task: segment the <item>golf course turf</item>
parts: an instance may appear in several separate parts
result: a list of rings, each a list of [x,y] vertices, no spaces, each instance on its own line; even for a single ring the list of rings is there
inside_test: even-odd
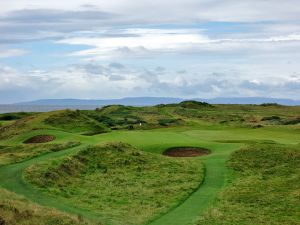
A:
[[[66,146],[56,151],[45,150],[26,155],[15,161],[8,161],[0,167],[0,186],[44,207],[49,207],[68,214],[78,216],[89,223],[99,223],[107,225],[141,224],[154,225],[174,225],[205,224],[205,220],[200,219],[213,206],[218,204],[217,199],[222,190],[231,185],[227,178],[233,171],[227,164],[231,154],[253,143],[260,145],[267,143],[274,145],[284,144],[294,146],[300,143],[299,132],[299,125],[265,125],[258,129],[253,129],[252,125],[247,126],[237,125],[234,120],[232,125],[220,125],[220,121],[202,121],[197,113],[202,109],[194,109],[192,105],[188,104],[181,107],[173,106],[167,109],[163,109],[154,117],[158,124],[153,123],[154,119],[149,117],[149,113],[157,109],[142,109],[146,112],[140,113],[141,109],[124,108],[116,107],[112,109],[104,108],[100,118],[96,117],[95,112],[84,112],[83,116],[79,112],[73,113],[67,112],[71,125],[63,126],[49,126],[53,118],[60,118],[61,114],[54,112],[49,113],[52,117],[44,123],[40,122],[47,118],[47,113],[37,114],[32,120],[30,129],[23,125],[19,131],[15,124],[10,126],[0,142],[0,160],[8,155],[2,155],[2,150],[10,146],[11,154],[15,154],[13,146],[21,146],[23,142],[33,137],[44,135],[55,137],[49,144],[34,144],[34,146],[55,144]],[[96,164],[90,159],[83,164],[70,164],[68,168],[77,168],[74,180],[70,174],[70,180],[66,180],[61,189],[55,183],[51,186],[48,179],[44,180],[43,187],[35,182],[45,172],[50,171],[55,172],[57,167],[67,160],[73,163],[75,158],[79,156],[84,149],[92,149],[91,146],[107,144],[108,143],[127,143],[138,152],[145,151],[144,160],[149,162],[147,169],[151,175],[142,175],[140,183],[146,182],[143,177],[148,177],[150,182],[159,182],[159,168],[174,178],[169,185],[177,196],[165,196],[157,194],[146,200],[150,205],[161,201],[162,209],[157,211],[149,210],[141,213],[135,222],[126,211],[128,203],[121,201],[116,204],[117,198],[106,203],[101,201],[105,196],[99,199],[104,210],[97,211],[97,201],[87,198],[80,198],[79,189],[74,189],[68,197],[60,196],[63,191],[70,191],[71,185],[80,173],[89,179],[93,179],[94,171],[113,171],[115,163],[120,163],[119,157],[127,157],[124,166],[127,171],[128,181],[127,187],[131,190],[130,184],[134,181],[129,177],[137,174],[130,168],[137,168],[137,163],[131,164],[131,153],[110,153],[112,167],[105,168],[94,166],[104,162],[99,159]],[[180,174],[188,173],[179,167],[171,173],[168,169],[188,162],[193,169],[190,173],[190,178],[186,180],[186,189],[180,187],[185,182],[180,178]],[[99,121],[104,121],[119,129],[108,132],[91,135],[85,135],[90,127],[94,131],[107,130]],[[204,115],[213,115],[211,119],[216,120],[215,107],[202,106],[209,111]],[[80,129],[75,132],[68,132],[74,120],[80,122]],[[161,117],[166,117],[166,111],[177,118],[174,125],[171,119],[162,121]],[[118,204],[125,210],[113,215],[114,207]],[[139,124],[142,119],[147,129],[139,129]],[[187,118],[177,117],[180,110],[180,116],[184,110],[187,115]],[[120,122],[113,122],[107,118],[111,115],[114,120]],[[87,126],[82,122],[89,116]],[[125,116],[129,118],[121,122],[120,118]],[[51,181],[57,180],[59,186],[59,175]],[[108,204],[111,208],[111,215],[104,212],[109,212]],[[142,166],[138,171],[147,171]],[[257,115],[263,115],[259,108]],[[291,119],[297,113],[291,112]],[[72,202],[75,198],[79,199],[77,203]],[[254,117],[249,117],[249,121],[254,121]],[[118,148],[128,148],[120,144]],[[160,189],[154,188],[150,191],[157,191]],[[74,143],[78,144],[66,145],[66,143]],[[196,156],[200,157],[181,157],[184,156]],[[87,173],[83,168],[89,168]],[[189,154],[183,155],[184,150]],[[255,125],[259,118],[255,118]],[[112,193],[117,190],[111,188]],[[180,157],[167,157],[167,155]],[[161,188],[168,187],[163,184]],[[84,200],[88,203],[79,202]],[[161,178],[165,176],[161,173]],[[176,185],[176,180],[180,182]],[[235,112],[239,110],[234,108]],[[182,192],[178,193],[181,188]]]

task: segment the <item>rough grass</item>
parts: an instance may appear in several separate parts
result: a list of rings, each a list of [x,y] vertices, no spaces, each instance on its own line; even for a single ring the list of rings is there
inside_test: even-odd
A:
[[[47,164],[30,166],[27,170],[25,178],[57,198],[76,206],[97,213],[102,221],[106,221],[106,224],[142,224],[157,215],[165,212],[185,199],[201,184],[204,175],[203,164],[197,159],[192,160],[180,159],[172,159],[164,156],[138,151],[128,144],[118,143],[106,143],[108,144],[91,147],[82,150],[75,155],[62,161],[57,161]]]
[[[17,113],[6,113],[0,114],[0,120],[5,121],[10,121],[20,119],[31,115],[38,114],[38,113],[21,112],[15,112]]]
[[[24,198],[17,195],[4,189],[0,189],[0,224],[3,225],[87,225],[88,223],[79,218],[60,212],[56,210],[40,206],[36,204],[30,202]]]
[[[213,225],[218,224],[231,225],[235,224],[242,225],[264,224],[277,225],[286,225],[299,224],[300,186],[300,156],[299,145],[295,146],[281,145],[253,145],[236,152],[232,155],[227,165],[234,170],[234,178],[232,182],[222,193],[217,203],[201,217],[197,224]]]
[[[133,107],[117,105],[104,107],[96,110],[65,110],[35,114],[9,115],[4,114],[1,116],[12,118],[21,118],[16,120],[0,122],[3,126],[0,126],[0,140],[5,140],[20,134],[39,129],[56,129],[74,133],[79,133],[89,135],[93,135],[106,132],[110,130],[142,130],[165,127],[176,127],[189,125],[208,124],[215,126],[219,124],[220,126],[249,127],[274,126],[272,125],[289,126],[299,126],[300,107],[295,107],[271,105],[267,107],[251,105],[215,105],[211,106],[200,102],[189,101],[178,104],[161,105],[149,107]]]
[[[66,111],[61,111],[58,113],[50,115],[49,117],[44,120],[44,123],[51,126],[72,132],[80,132],[84,134],[89,135],[103,133],[107,132],[107,128],[102,124],[80,112],[80,110],[73,111],[69,110],[64,110]]]
[[[79,143],[81,142],[65,142],[67,143],[59,144],[37,144],[31,145],[25,144],[13,146],[0,146],[0,166],[23,161],[24,160],[32,158],[39,155],[51,152],[59,151],[68,148],[74,147],[81,144]]]
[[[280,151],[294,151],[291,146],[276,147],[276,143],[294,144],[299,143],[300,124],[299,123],[300,107],[293,107],[273,105],[262,106],[248,105],[213,105],[213,107],[199,106],[192,104],[176,104],[144,107],[109,106],[102,109],[73,111],[67,110],[25,115],[5,115],[0,122],[0,160],[2,165],[21,162],[7,166],[1,167],[2,177],[0,185],[25,196],[33,201],[90,219],[95,218],[90,216],[95,211],[106,224],[124,225],[133,223],[141,224],[153,216],[171,210],[167,213],[168,223],[161,219],[160,225],[186,225],[206,209],[222,187],[226,171],[224,163],[229,153],[227,146],[242,143],[248,144],[257,142],[274,144],[268,150],[273,151],[274,155],[269,155],[268,151],[244,150],[232,158],[230,167],[235,169],[234,176],[224,191],[216,205],[200,219],[200,224],[295,224],[296,219],[295,212],[299,203],[298,168],[290,167],[290,160],[294,155],[283,156]],[[89,148],[90,152],[61,159],[77,152],[79,148],[45,154],[60,149],[42,145],[24,146],[20,144],[29,137],[41,134],[51,134],[57,137],[55,144],[79,139],[85,145],[108,141],[124,141],[148,152],[162,153],[166,148],[180,146],[195,146],[212,147],[212,154],[203,159],[207,167],[205,181],[199,190],[178,207],[172,208],[189,194],[194,189],[192,185],[201,182],[202,174],[201,164],[197,164],[198,173],[189,173],[189,168],[194,168],[197,159],[179,160],[181,159],[167,159],[162,156],[139,152],[139,158],[146,159],[137,167],[130,152],[135,150],[121,151],[116,154],[109,147],[107,152],[101,147]],[[29,171],[31,177],[39,187],[27,183],[22,177],[23,171],[32,163],[50,162],[54,158],[56,162],[32,167]],[[44,224],[44,211],[36,211],[30,217],[41,218],[32,220],[25,218],[24,224]],[[86,136],[81,134],[95,134],[114,129],[122,130],[94,136]],[[261,129],[252,129],[252,127],[262,127]],[[87,160],[84,164],[80,158]],[[198,181],[194,183],[196,174]],[[12,206],[18,202],[11,202]]]

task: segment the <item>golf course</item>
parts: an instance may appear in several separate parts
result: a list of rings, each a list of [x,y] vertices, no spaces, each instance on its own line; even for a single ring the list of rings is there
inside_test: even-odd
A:
[[[91,224],[114,225],[148,225],[265,224],[299,224],[300,184],[300,107],[273,104],[251,105],[212,105],[202,102],[186,101],[181,103],[142,107],[112,105],[92,110],[63,110],[41,113],[9,113],[0,115],[0,224]]]

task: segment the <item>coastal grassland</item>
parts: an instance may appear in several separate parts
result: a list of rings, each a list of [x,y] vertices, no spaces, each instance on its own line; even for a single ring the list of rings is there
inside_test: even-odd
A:
[[[6,113],[0,114],[0,121],[15,121],[15,120],[30,116],[31,115],[37,114],[39,113],[27,112],[13,112],[11,113]]]
[[[0,166],[6,165],[23,161],[37,156],[43,154],[51,152],[59,151],[65,149],[73,147],[80,145],[80,142],[74,141],[72,142],[67,142],[59,144],[20,144],[13,146],[0,146]]]
[[[54,209],[49,208],[40,206],[29,201],[25,198],[8,191],[4,189],[0,188],[0,224],[3,225],[39,225],[87,225],[89,224],[82,219],[59,211]]]
[[[142,224],[147,221],[149,225],[189,225],[202,214],[199,224],[244,224],[250,224],[250,218],[258,217],[253,224],[277,224],[284,221],[285,214],[287,223],[293,224],[295,220],[293,214],[298,203],[292,196],[300,196],[293,184],[296,169],[284,172],[279,176],[278,171],[289,167],[290,163],[281,152],[289,152],[299,149],[300,126],[299,121],[300,107],[291,107],[269,104],[259,106],[251,105],[210,105],[188,101],[181,104],[174,104],[145,107],[109,106],[94,110],[64,110],[26,115],[5,121],[0,131],[0,186],[42,206],[50,207],[93,222],[99,220],[106,225]],[[169,158],[161,155],[169,147],[202,147],[211,150],[211,154],[204,157],[180,159]],[[48,144],[36,144],[24,145],[23,142],[38,135],[50,135],[56,138]],[[29,224],[38,224],[36,218],[40,218],[42,224],[61,224],[57,222],[49,222],[44,216],[42,211],[37,210],[35,214],[30,214],[24,221]],[[250,152],[244,149],[241,155],[234,154],[230,161],[240,162],[234,164],[226,163],[231,153],[246,145],[260,146],[266,151],[257,152],[254,146]],[[271,159],[276,156],[268,155],[266,149],[277,154],[274,166],[275,170],[267,174],[259,165],[266,165],[270,162],[263,159]],[[62,149],[56,147],[71,142],[81,142],[79,146],[66,146]],[[105,142],[121,142],[129,144],[110,144],[106,147]],[[257,163],[255,171],[248,163],[252,161]],[[212,205],[222,189],[219,200]],[[4,213],[6,221],[12,214]],[[94,126],[103,128],[100,133]],[[191,174],[188,168],[195,168]],[[283,210],[292,209],[286,214]],[[11,206],[19,203],[12,201]],[[286,186],[279,182],[287,182]],[[195,188],[196,183],[201,185]]]
[[[286,225],[299,224],[300,186],[300,145],[256,144],[247,147],[233,153],[230,158],[227,164],[232,170],[227,186],[220,196],[218,200],[198,221],[196,225],[216,225],[214,224],[235,225],[269,224],[276,225]]]
[[[64,130],[68,130],[70,132],[79,132],[88,135],[103,133],[107,132],[107,128],[102,124],[92,118],[87,116],[79,110],[71,111],[73,110],[65,110],[58,113],[53,114],[46,118],[43,122],[47,125]]]
[[[26,170],[26,179],[51,195],[56,196],[59,200],[83,209],[95,212],[105,224],[143,224],[153,217],[166,212],[171,208],[177,205],[184,200],[199,187],[203,180],[204,176],[204,168],[202,163],[197,159],[176,159],[160,155],[139,151],[128,144],[113,142],[86,148],[80,151],[76,154],[65,159],[46,163],[33,165]]]
[[[62,110],[43,113],[23,115],[17,120],[13,120],[0,127],[0,140],[6,140],[10,138],[33,131],[46,129],[62,131],[76,134],[93,135],[109,132],[113,130],[148,130],[158,128],[165,128],[186,126],[195,128],[205,125],[216,128],[217,126],[226,128],[230,126],[235,127],[260,128],[265,126],[267,127],[276,125],[281,126],[300,125],[300,107],[296,106],[264,105],[212,105],[190,101],[178,104],[173,104],[144,107],[137,107],[117,105],[106,106],[102,108],[94,110]]]
[[[0,120],[0,127],[9,125],[10,124],[14,122],[12,121]]]

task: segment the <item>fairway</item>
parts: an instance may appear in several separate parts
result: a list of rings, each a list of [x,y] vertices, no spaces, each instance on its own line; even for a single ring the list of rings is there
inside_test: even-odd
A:
[[[0,225],[300,225],[300,5],[300,0],[245,0],[241,1],[201,0],[137,0],[52,0],[48,1],[30,0],[0,0]]]
[[[81,215],[91,219],[96,217],[89,213],[56,201],[52,198],[39,191],[22,179],[22,172],[33,163],[44,161],[74,153],[78,149],[83,147],[82,145],[92,144],[107,141],[125,141],[145,151],[157,153],[159,154],[169,147],[178,146],[196,146],[209,148],[212,152],[211,155],[203,157],[198,161],[203,161],[205,165],[206,175],[204,182],[187,200],[172,209],[165,215],[158,216],[157,219],[149,224],[174,224],[174,221],[178,221],[178,225],[190,222],[192,218],[196,218],[203,209],[215,198],[218,191],[222,186],[224,181],[225,167],[224,163],[229,154],[238,148],[242,144],[224,144],[207,141],[203,138],[186,135],[183,129],[182,134],[176,130],[174,131],[170,130],[161,130],[137,132],[119,132],[85,138],[81,140],[83,144],[77,147],[61,151],[54,153],[50,153],[21,163],[5,166],[0,169],[0,179],[4,181],[0,184],[3,187],[25,196],[33,201],[43,205],[57,208],[69,212]],[[63,141],[63,138],[56,141]],[[199,130],[200,134],[204,131]]]
[[[55,137],[50,143],[59,146],[65,143],[77,143],[63,146],[57,151],[45,151],[45,153],[33,153],[29,156],[24,155],[14,163],[8,163],[0,167],[0,186],[19,195],[23,196],[34,203],[76,216],[92,223],[101,223],[107,225],[121,225],[125,220],[117,211],[111,215],[97,210],[97,205],[87,198],[90,204],[85,204],[78,198],[79,202],[75,204],[73,200],[82,190],[72,189],[69,195],[75,197],[65,197],[61,188],[54,186],[50,188],[50,181],[45,180],[42,187],[32,181],[39,180],[43,173],[39,174],[39,170],[48,171],[53,170],[65,160],[75,158],[82,151],[90,146],[108,143],[127,143],[137,150],[145,153],[145,159],[151,157],[159,163],[167,159],[171,168],[176,168],[171,163],[187,163],[200,169],[204,167],[204,173],[193,174],[194,181],[188,179],[185,185],[193,184],[176,198],[169,196],[169,202],[158,203],[164,206],[154,214],[151,210],[145,210],[145,215],[141,215],[139,220],[129,217],[126,224],[169,225],[185,225],[194,224],[216,201],[221,191],[227,186],[228,170],[226,164],[231,154],[236,151],[252,143],[270,143],[275,145],[286,144],[295,145],[299,143],[299,131],[293,127],[283,127],[273,126],[257,129],[241,127],[198,124],[190,126],[187,125],[143,130],[119,130],[93,135],[83,135],[77,132],[69,132],[63,129],[55,129],[48,127],[42,127],[42,129],[33,129],[2,140],[1,145],[16,148],[25,141],[33,137],[40,141],[42,137]],[[190,157],[179,159],[162,155],[164,151],[171,148],[184,146],[208,149],[211,153],[197,157]],[[179,177],[181,185],[185,183],[184,177]],[[167,186],[175,192],[177,186]],[[167,167],[161,167],[162,171],[168,169]],[[126,205],[123,201],[117,204]],[[172,176],[180,176],[174,172]],[[39,144],[32,144],[38,148]],[[93,176],[88,179],[97,179]],[[153,175],[159,170],[155,169]],[[34,146],[31,151],[36,151]],[[48,183],[49,188],[44,185]],[[112,206],[116,203],[111,202]]]

